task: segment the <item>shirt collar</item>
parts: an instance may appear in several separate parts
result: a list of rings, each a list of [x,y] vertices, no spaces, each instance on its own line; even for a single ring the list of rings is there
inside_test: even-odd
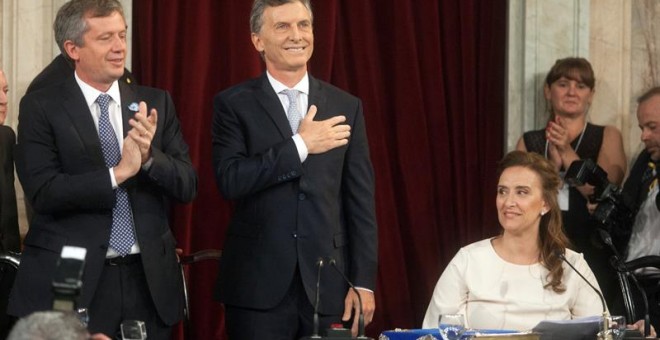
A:
[[[90,85],[86,83],[78,76],[77,72],[74,72],[75,79],[81,90],[83,94],[87,104],[90,107],[95,103],[100,94],[104,93],[96,89]],[[116,79],[106,93],[111,97],[113,101],[120,105],[120,94],[119,89],[118,82]]]
[[[309,95],[309,79],[308,74],[306,71],[303,77],[292,89],[298,90],[300,92]],[[277,80],[267,71],[266,72],[269,82],[277,94],[280,94],[284,90],[290,89],[287,86]]]

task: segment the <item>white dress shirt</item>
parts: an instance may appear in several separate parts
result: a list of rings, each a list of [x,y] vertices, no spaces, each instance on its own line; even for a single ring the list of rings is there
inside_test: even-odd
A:
[[[628,247],[626,261],[630,261],[642,257],[650,255],[660,255],[660,243],[657,238],[660,231],[660,212],[655,204],[658,193],[658,185],[655,185],[648,194],[647,198],[640,207],[634,222]],[[660,272],[657,268],[643,268],[636,271],[636,273],[645,274],[652,274]]]
[[[123,130],[121,106],[121,99],[119,91],[118,81],[114,81],[108,91],[106,92],[111,98],[108,109],[109,113],[109,119],[116,136],[121,151],[123,148]],[[75,74],[75,78],[84,96],[92,117],[97,133],[99,128],[100,107],[96,101],[99,96],[104,93],[94,88],[80,79],[76,72]],[[112,167],[109,170],[113,188],[117,188],[117,184]]]
[[[123,148],[123,129],[121,103],[118,81],[114,81],[108,91],[106,92],[111,98],[108,109],[109,113],[109,119],[116,136],[121,151]],[[99,96],[104,93],[94,88],[80,79],[76,72],[74,73],[76,81],[79,85],[91,114],[97,133],[99,128],[100,107],[96,101]],[[113,190],[118,187],[114,173],[113,168],[109,168],[109,172]],[[130,254],[136,254],[140,252],[137,236],[135,242],[131,249]],[[118,256],[118,252],[109,247],[106,256],[109,258]]]
[[[267,71],[266,73],[269,82],[280,100],[285,112],[288,112],[289,102],[288,96],[281,91],[292,89],[299,91],[298,98],[298,109],[303,119],[306,115],[308,109],[309,93],[309,78],[306,72],[304,76],[293,88],[289,88],[285,85],[277,80]],[[294,132],[294,136],[292,137],[298,151],[301,162],[305,161],[308,155],[308,150],[301,136],[296,132]]]

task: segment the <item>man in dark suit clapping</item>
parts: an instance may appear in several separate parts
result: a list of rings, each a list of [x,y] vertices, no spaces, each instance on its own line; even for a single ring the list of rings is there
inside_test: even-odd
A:
[[[124,72],[127,29],[121,4],[116,0],[70,0],[59,9],[54,26],[57,45],[76,67],[74,76],[28,94],[21,100],[16,153],[16,168],[27,197],[35,212],[25,239],[21,263],[10,298],[8,313],[21,317],[35,311],[51,309],[53,297],[51,288],[57,260],[64,244],[87,249],[82,290],[77,307],[88,309],[90,331],[116,337],[122,320],[140,320],[145,322],[149,339],[169,339],[172,326],[182,318],[182,284],[175,251],[175,241],[168,222],[169,200],[189,202],[196,196],[197,180],[170,96],[162,90],[140,86],[132,86],[118,81]]]
[[[251,16],[252,43],[265,62],[267,71],[260,77],[235,86],[220,93],[214,98],[213,145],[214,170],[221,194],[237,203],[228,230],[215,294],[225,306],[227,331],[231,339],[297,339],[312,333],[318,259],[324,259],[327,267],[322,271],[319,309],[322,329],[353,316],[352,333],[357,333],[358,298],[338,273],[327,265],[331,257],[339,268],[359,289],[366,322],[371,321],[375,307],[374,297],[377,263],[377,229],[374,207],[374,179],[369,153],[361,100],[308,74],[307,64],[314,48],[313,19],[309,0],[255,0]]]

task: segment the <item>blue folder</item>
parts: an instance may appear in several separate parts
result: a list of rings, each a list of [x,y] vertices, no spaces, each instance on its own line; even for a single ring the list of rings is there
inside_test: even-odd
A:
[[[442,339],[439,333],[439,329],[396,329],[398,330],[384,331],[379,338],[381,340],[416,340],[426,335],[431,335],[437,339]],[[470,336],[474,336],[477,332],[481,334],[504,334],[519,333],[518,331],[512,330],[469,330],[464,333],[462,338],[468,339]]]

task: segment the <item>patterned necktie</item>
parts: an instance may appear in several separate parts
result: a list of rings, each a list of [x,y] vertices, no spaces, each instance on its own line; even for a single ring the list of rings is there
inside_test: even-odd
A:
[[[647,167],[642,176],[642,178],[641,182],[644,187],[648,188],[648,192],[652,191],[655,186],[656,184],[657,186],[656,169],[655,165],[653,162],[649,162]]]
[[[649,186],[649,192],[653,190],[657,184],[658,183],[657,174],[656,164],[652,162],[649,162],[649,168],[653,169],[652,170],[652,176],[653,178],[650,185]]]
[[[289,121],[290,126],[292,130],[293,134],[296,134],[302,117],[298,107],[298,98],[299,90],[284,90],[281,92],[288,96],[289,106],[287,112],[287,117]]]
[[[113,213],[112,226],[109,246],[123,256],[130,252],[132,246],[135,242],[135,237],[133,233],[133,219],[130,201],[128,194],[125,188],[119,186],[115,191],[116,200],[113,209]],[[99,126],[99,135],[103,154],[106,166],[110,168],[115,167],[119,162],[121,158],[121,153],[117,137],[109,119],[109,108],[110,96],[103,93],[96,99],[100,109]]]

